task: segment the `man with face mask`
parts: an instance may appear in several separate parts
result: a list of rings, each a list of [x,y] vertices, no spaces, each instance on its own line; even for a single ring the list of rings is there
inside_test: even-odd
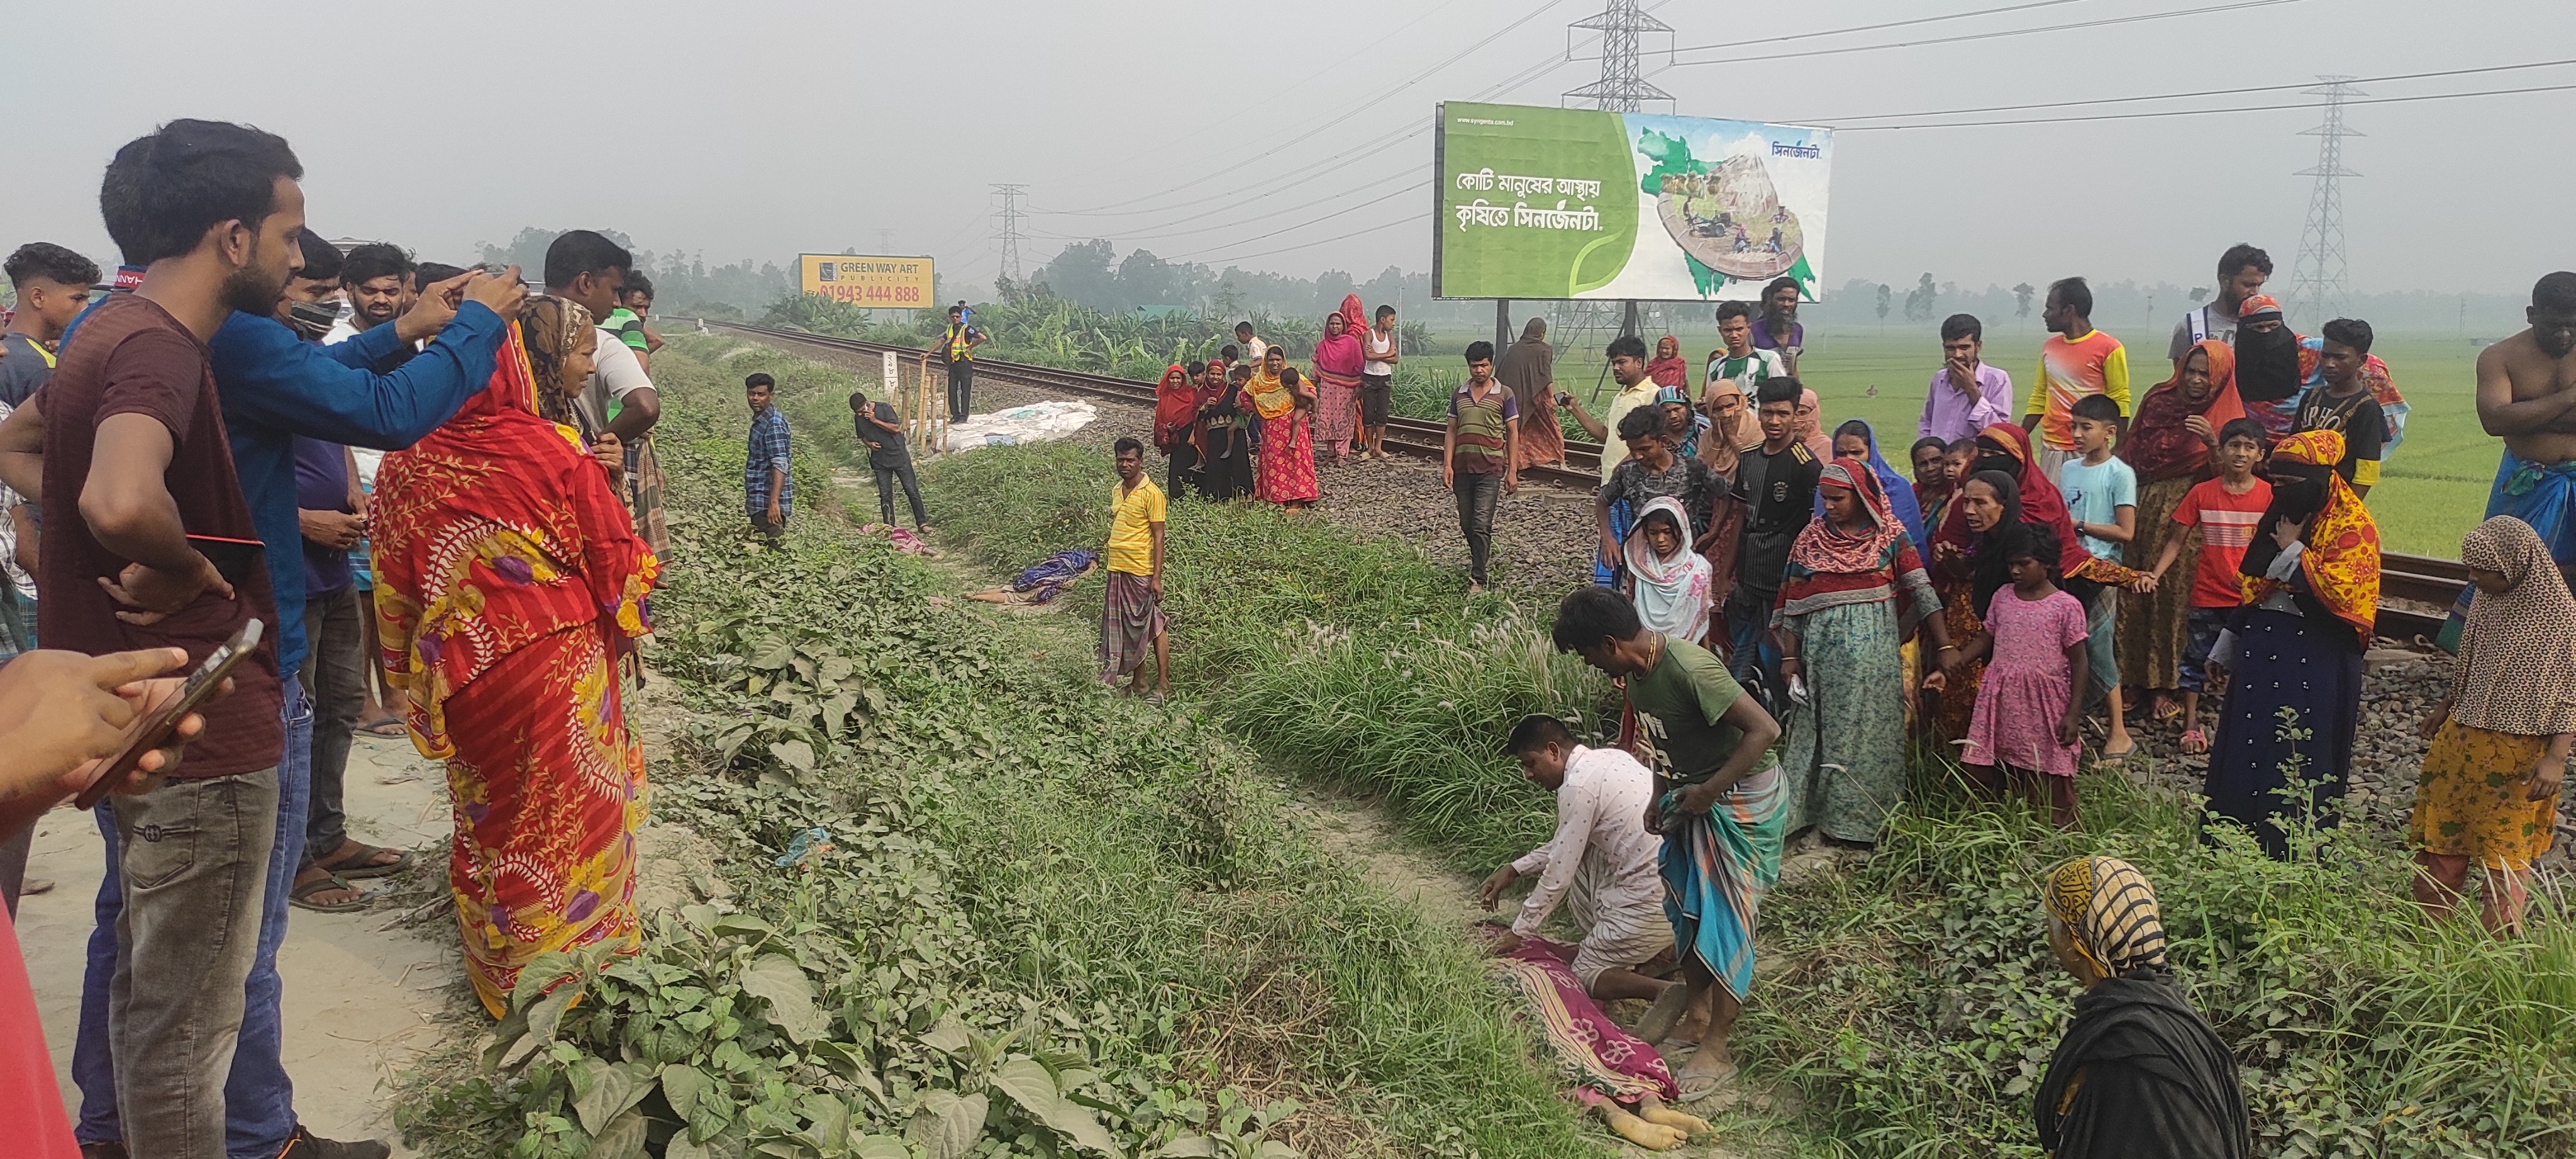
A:
[[[2576,272],[2560,271],[2543,276],[2534,287],[2525,330],[2485,348],[2476,361],[2476,407],[2485,431],[2503,438],[2504,447],[2485,516],[2512,515],[2531,525],[2548,545],[2562,572],[2576,578]],[[2454,639],[2469,596],[2465,590],[2444,637]]]

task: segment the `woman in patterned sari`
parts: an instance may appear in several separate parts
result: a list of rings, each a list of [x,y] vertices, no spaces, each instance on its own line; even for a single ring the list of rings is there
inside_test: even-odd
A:
[[[2199,528],[2175,525],[2170,517],[2193,486],[2212,475],[2210,451],[2227,422],[2246,415],[2235,391],[2233,350],[2227,343],[2206,339],[2187,352],[2176,376],[2145,394],[2117,452],[2137,474],[2136,534],[2124,553],[2133,566],[2152,567],[2170,538],[2182,538],[2181,559],[2197,559]],[[2163,721],[2179,713],[2172,694],[2179,686],[2191,584],[2175,582],[2148,593],[2125,595],[2114,634],[2123,685],[2152,692],[2152,718]]]
[[[1317,401],[1311,386],[1300,382],[1295,370],[1286,366],[1280,347],[1272,346],[1241,392],[1244,406],[1258,416],[1260,445],[1255,497],[1295,509],[1307,506],[1321,496],[1313,456],[1313,411]]]
[[[504,1016],[522,968],[543,953],[602,943],[632,949],[639,933],[634,905],[635,831],[645,815],[643,755],[624,721],[615,664],[647,628],[641,608],[658,569],[600,463],[582,450],[575,431],[539,416],[568,400],[584,379],[595,328],[577,303],[535,297],[506,344],[489,387],[418,445],[384,458],[370,514],[384,667],[389,683],[410,691],[408,727],[419,752],[446,762],[455,815],[450,867],[469,980],[489,1013]]]
[[[1367,328],[1360,297],[1347,294],[1339,312],[1324,319],[1324,336],[1316,345],[1311,364],[1316,381],[1315,443],[1328,450],[1337,465],[1351,450],[1356,427],[1358,398],[1364,361],[1361,335]]]
[[[1787,834],[1814,825],[1822,837],[1852,845],[1874,845],[1887,812],[1902,798],[1906,782],[1904,644],[1921,624],[1939,656],[1955,655],[1929,575],[1870,463],[1847,456],[1824,467],[1818,488],[1825,515],[1809,523],[1793,543],[1772,629],[1782,642],[1782,676],[1800,676],[1808,697],[1787,712],[1783,768],[1788,799]]]

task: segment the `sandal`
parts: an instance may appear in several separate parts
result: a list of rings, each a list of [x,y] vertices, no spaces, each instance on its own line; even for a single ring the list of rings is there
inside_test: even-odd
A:
[[[2209,751],[2210,745],[2203,730],[2196,727],[2184,731],[2180,740],[2181,751],[2186,754],[2196,755],[2205,754]]]
[[[1733,1093],[1739,1073],[1736,1065],[1730,1064],[1717,1076],[1687,1075],[1676,1076],[1675,1080],[1679,1101],[1685,1105],[1698,1103],[1721,1093]]]
[[[313,864],[341,878],[356,880],[393,876],[409,867],[413,859],[411,851],[352,842],[352,852],[347,856],[331,861],[316,860]],[[376,856],[388,852],[397,854],[395,861],[379,864],[372,863]]]
[[[405,737],[408,733],[408,725],[402,720],[388,716],[356,726],[355,732],[360,735],[388,739]]]
[[[2107,764],[2118,764],[2126,761],[2138,752],[2138,747],[2133,738],[2129,747],[2121,751],[2114,753],[2105,749],[2098,752],[2099,762]]]
[[[369,908],[365,893],[343,877],[335,873],[291,888],[290,905],[314,912],[333,913],[355,912]],[[313,894],[332,889],[345,890],[358,895],[350,900],[330,903],[317,902],[310,899]]]

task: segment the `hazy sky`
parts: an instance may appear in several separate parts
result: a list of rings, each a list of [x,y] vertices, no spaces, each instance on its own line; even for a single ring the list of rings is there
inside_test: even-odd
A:
[[[1431,194],[1404,191],[1430,171],[1432,105],[1445,98],[1545,104],[1598,74],[1584,40],[1564,26],[1598,10],[1600,0],[1308,0],[1292,5],[1173,0],[1078,3],[507,3],[284,5],[163,2],[19,6],[0,41],[0,71],[14,106],[0,191],[0,239],[55,239],[110,261],[95,202],[100,168],[119,143],[177,115],[242,120],[287,135],[305,162],[311,220],[327,234],[385,237],[451,262],[526,225],[620,228],[645,248],[781,261],[802,250],[929,252],[948,276],[987,284],[996,267],[991,182],[1028,185],[1031,269],[1073,237],[1291,274],[1428,266]],[[1683,60],[1849,48],[2206,8],[2220,11],[2029,35],[1723,64],[1648,67],[1685,114],[1834,125],[1870,115],[2286,84],[2330,72],[2370,77],[2576,57],[2576,6],[2561,0],[2058,0],[1833,0],[1792,6],[1668,1],[1655,8],[1679,46],[1718,45],[2023,4],[2023,11],[1677,56]],[[1905,284],[1921,272],[1977,286],[2074,274],[2206,284],[2217,252],[2240,238],[2269,247],[2287,276],[2309,198],[2315,109],[2072,124],[1843,133],[1837,137],[1828,286],[1856,276]],[[2518,291],[2543,271],[2576,265],[2570,91],[2354,107],[2346,201],[2354,288]],[[2365,85],[2376,96],[2576,83],[2576,66]],[[2199,102],[2221,107],[2284,99],[2265,93]],[[2142,102],[2072,111],[2115,112],[2175,106]]]

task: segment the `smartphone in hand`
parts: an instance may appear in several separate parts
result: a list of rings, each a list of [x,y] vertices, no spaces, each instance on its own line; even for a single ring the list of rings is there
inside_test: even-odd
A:
[[[264,622],[253,617],[229,640],[207,656],[170,703],[129,725],[126,745],[114,758],[101,762],[96,773],[76,798],[75,805],[84,810],[95,806],[138,765],[144,754],[167,745],[181,720],[211,698],[236,666],[255,650],[264,633]]]

